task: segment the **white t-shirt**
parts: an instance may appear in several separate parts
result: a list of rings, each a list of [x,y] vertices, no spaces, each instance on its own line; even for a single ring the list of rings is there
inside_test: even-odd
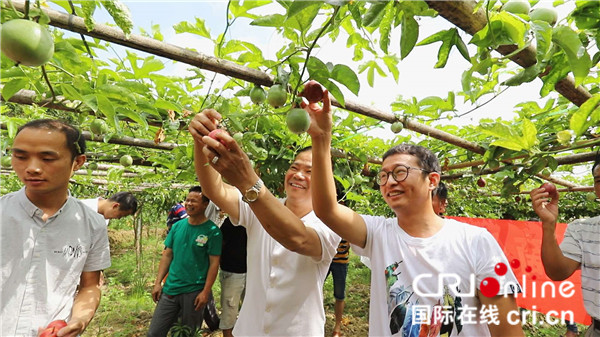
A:
[[[369,324],[369,335],[374,336],[418,336],[421,329],[437,330],[441,334],[452,330],[451,336],[490,336],[487,324],[480,324],[480,303],[476,295],[482,281],[489,277],[498,281],[500,288],[496,294],[519,292],[520,288],[504,254],[493,236],[485,229],[473,226],[449,219],[444,219],[444,225],[438,233],[428,238],[417,238],[409,236],[398,224],[396,219],[363,215],[367,228],[367,240],[365,249],[352,245],[356,253],[370,258],[371,268],[371,290]],[[506,274],[500,276],[495,271],[495,266],[502,262],[506,268]],[[486,283],[491,285],[496,281],[488,279]],[[512,288],[506,284],[509,280],[513,284]]]
[[[98,271],[109,267],[111,263],[108,236],[103,217],[73,197],[69,197],[60,210],[45,222],[41,218],[44,212],[38,208],[26,197],[24,188],[16,192],[5,195],[0,198],[0,263],[1,268],[0,289],[0,336],[37,336],[38,327],[44,327],[53,320],[70,318],[74,296],[82,271]]]
[[[582,293],[585,309],[594,318],[600,320],[600,216],[592,218],[577,220],[569,224],[565,233],[564,239],[560,245],[563,255],[571,259],[581,263],[581,273]]]
[[[324,336],[325,318],[323,304],[323,284],[333,257],[335,256],[340,237],[323,224],[312,211],[301,219],[307,227],[313,228],[321,239],[322,255],[320,259],[314,259],[288,250],[270,236],[264,229],[248,205],[239,196],[240,209],[239,224],[245,226],[247,231],[247,268],[246,293],[241,310],[233,331],[234,336]]]
[[[94,198],[90,199],[80,199],[80,201],[93,210],[98,213],[98,209],[99,203],[100,198]],[[109,224],[109,219],[105,219],[105,222],[108,227]]]

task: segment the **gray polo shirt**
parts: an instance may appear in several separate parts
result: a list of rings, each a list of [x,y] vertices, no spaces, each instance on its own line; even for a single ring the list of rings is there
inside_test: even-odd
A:
[[[103,217],[86,206],[79,200],[70,196],[60,210],[45,222],[41,219],[43,212],[26,197],[24,189],[0,197],[0,266],[1,270],[0,287],[0,336],[36,336],[39,327],[44,327],[53,320],[70,318],[74,296],[82,271],[98,271],[109,267],[111,263],[107,230]]]

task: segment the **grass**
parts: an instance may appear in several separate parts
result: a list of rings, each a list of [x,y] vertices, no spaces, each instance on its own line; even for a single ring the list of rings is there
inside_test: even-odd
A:
[[[143,250],[139,260],[139,271],[135,252],[133,230],[110,230],[112,266],[105,271],[105,284],[103,288],[103,295],[99,309],[83,336],[85,337],[98,336],[134,337],[146,335],[155,306],[150,294],[156,275],[159,261],[163,249],[164,229],[146,228],[142,237]],[[370,271],[351,250],[346,289],[346,297],[342,332],[347,336],[368,336],[368,322],[370,283]],[[524,330],[527,337],[557,337],[565,334],[564,325],[534,324],[530,320],[524,324]],[[326,317],[325,336],[331,336],[334,320],[334,303],[332,278],[328,277],[324,284],[324,306]],[[219,309],[220,285],[218,280],[212,288]],[[579,325],[580,333],[585,330],[585,326]]]

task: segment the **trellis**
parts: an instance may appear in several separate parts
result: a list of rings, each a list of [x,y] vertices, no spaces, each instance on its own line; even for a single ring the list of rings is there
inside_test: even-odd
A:
[[[42,9],[50,20],[50,25],[131,48],[191,65],[196,67],[264,86],[274,85],[274,77],[259,70],[246,67],[231,61],[221,59],[150,38],[132,34],[127,37],[121,30],[105,25],[96,23],[93,30],[87,31],[83,18],[49,9]],[[447,20],[467,33],[473,35],[484,27],[487,22],[484,8],[476,9],[477,1],[425,1],[428,5]],[[405,118],[400,118],[405,128],[423,135],[434,138],[455,146],[480,155],[485,154],[485,148],[479,145],[430,126]],[[332,105],[350,111],[382,121],[392,123],[399,119],[395,114],[349,100],[345,101],[345,107],[332,98]],[[35,92],[26,90],[21,90],[9,99],[8,101],[21,104],[37,105],[60,110],[78,112],[63,99],[35,101]],[[555,90],[578,107],[592,96],[583,86],[576,86],[572,77],[566,77],[555,85]],[[535,48],[530,46],[515,54],[517,46],[500,46],[497,51],[523,67],[531,66],[536,63]],[[109,143],[165,150],[171,150],[181,145],[171,143],[155,143],[149,140],[126,137],[114,137],[107,141]],[[595,153],[569,155],[556,158],[559,165],[574,164],[592,161]],[[564,186],[571,191],[591,191],[594,187],[584,187],[553,177],[538,175],[539,177]],[[448,171],[456,169],[483,165],[482,160],[443,167]],[[334,157],[352,158],[352,154],[335,149],[331,151]],[[84,131],[85,140],[103,142],[104,139]],[[25,3],[13,1],[12,5],[17,11],[25,12]],[[444,174],[443,179],[456,179],[464,176],[464,173]],[[478,174],[489,174],[503,169],[501,168],[483,170]],[[137,159],[133,164],[151,166],[152,163]],[[369,162],[377,164],[382,161],[377,158],[369,158]],[[149,125],[158,125],[158,121],[149,121]],[[502,161],[508,163],[517,158]],[[2,2],[7,5],[7,0]],[[119,160],[115,158],[111,161]]]

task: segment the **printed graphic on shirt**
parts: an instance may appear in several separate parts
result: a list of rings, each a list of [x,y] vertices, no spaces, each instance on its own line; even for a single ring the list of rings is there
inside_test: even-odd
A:
[[[420,310],[426,306],[420,305],[423,301],[414,291],[411,281],[403,279],[401,268],[402,261],[391,264],[386,268],[385,273],[388,295],[388,309],[389,325],[392,335],[397,334],[404,337],[418,337],[422,336],[433,337],[446,337],[458,335],[462,329],[462,300],[460,296],[453,296],[452,293],[456,294],[461,291],[457,288],[455,292],[450,291],[447,284],[443,284],[443,294],[436,301],[431,310]]]
[[[207,243],[208,239],[209,238],[205,235],[201,234],[202,235],[198,235],[198,236],[195,240],[197,246],[202,247]]]

